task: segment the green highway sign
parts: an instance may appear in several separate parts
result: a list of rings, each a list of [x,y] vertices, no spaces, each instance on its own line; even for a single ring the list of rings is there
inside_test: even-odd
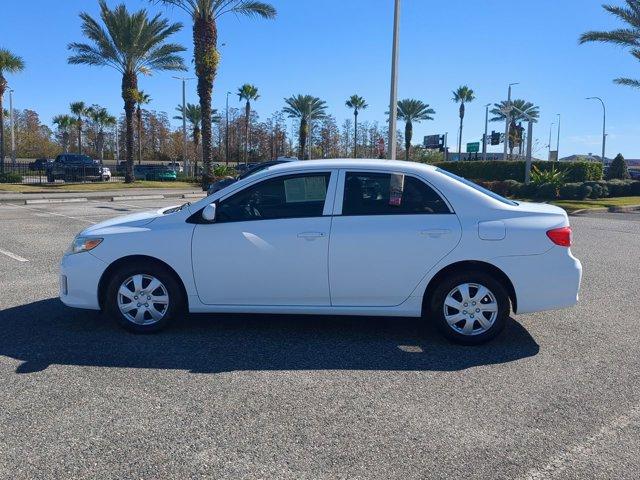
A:
[[[478,153],[480,150],[480,142],[475,142],[471,143],[467,143],[467,148],[466,146],[467,153]]]

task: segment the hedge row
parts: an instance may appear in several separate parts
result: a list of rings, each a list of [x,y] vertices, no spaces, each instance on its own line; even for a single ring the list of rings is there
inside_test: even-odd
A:
[[[440,162],[435,165],[441,168],[468,179],[487,181],[509,180],[524,181],[526,161],[460,161],[458,162]],[[537,161],[531,163],[542,171],[548,171],[554,167],[558,170],[566,172],[565,182],[599,181],[603,178],[602,164],[595,162],[555,162]]]
[[[7,172],[5,173],[0,173],[0,183],[22,183],[23,178],[20,174],[12,172]]]
[[[539,185],[531,184],[527,185],[514,180],[505,180],[503,181],[477,181],[480,185],[503,196],[522,198],[553,199],[559,198],[569,200],[590,198],[592,199],[610,197],[640,196],[640,181],[628,180],[591,181],[567,183],[559,188],[555,185],[548,183]]]

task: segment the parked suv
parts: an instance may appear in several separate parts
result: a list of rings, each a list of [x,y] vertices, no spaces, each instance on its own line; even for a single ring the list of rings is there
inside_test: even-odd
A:
[[[98,162],[87,155],[73,154],[61,154],[56,157],[56,159],[47,166],[47,182],[53,182],[56,180],[63,180],[67,182],[74,182],[91,180],[92,181],[97,181],[102,179],[102,170]]]

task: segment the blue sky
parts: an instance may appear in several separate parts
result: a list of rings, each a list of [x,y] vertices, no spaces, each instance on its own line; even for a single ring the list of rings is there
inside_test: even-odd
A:
[[[616,28],[617,22],[602,9],[600,0],[538,0],[532,3],[509,0],[402,0],[399,98],[417,97],[436,109],[435,120],[415,126],[415,141],[424,135],[449,132],[450,145],[455,145],[458,120],[457,107],[451,100],[451,90],[466,83],[476,91],[477,100],[468,106],[463,141],[479,141],[484,130],[484,105],[505,99],[508,82],[521,82],[514,89],[514,98],[524,98],[540,105],[541,117],[534,134],[538,142],[538,156],[545,157],[550,124],[562,113],[561,154],[600,152],[601,132],[601,106],[584,98],[598,94],[607,102],[609,122],[608,156],[621,152],[628,158],[640,158],[640,121],[636,107],[640,92],[611,83],[616,76],[640,77],[640,65],[620,48],[595,44],[579,46],[576,39],[584,30]],[[225,93],[247,82],[257,85],[262,96],[255,106],[262,119],[283,107],[283,97],[305,92],[325,99],[340,124],[350,114],[343,101],[354,92],[364,96],[370,105],[360,119],[384,121],[388,103],[392,14],[392,0],[271,0],[279,14],[274,22],[228,16],[219,22],[219,40],[223,43],[221,69],[214,88],[214,106],[223,110]],[[121,112],[120,77],[113,70],[67,65],[67,43],[82,40],[78,13],[83,10],[97,15],[97,0],[34,0],[22,2],[13,0],[3,3],[0,45],[24,57],[28,70],[8,78],[15,93],[15,108],[35,108],[46,123],[56,114],[66,112],[71,101],[79,100],[104,105],[114,113]],[[180,84],[167,71],[140,79],[140,87],[154,99],[150,108],[171,112],[181,100]],[[146,8],[153,12],[162,11],[186,26],[174,39],[188,48],[184,58],[191,67],[191,20],[179,9],[162,9],[143,0],[124,0],[130,9]],[[188,101],[196,102],[195,83],[188,90]],[[229,98],[232,105],[239,106],[236,96]],[[498,124],[490,124],[490,130],[503,128]],[[107,0],[112,6],[120,2]]]

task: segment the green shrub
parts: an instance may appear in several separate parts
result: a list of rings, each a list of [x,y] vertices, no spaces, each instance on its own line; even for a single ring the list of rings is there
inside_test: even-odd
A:
[[[13,172],[6,172],[2,174],[0,174],[0,183],[22,183],[23,178],[20,174]]]
[[[583,183],[567,183],[559,188],[559,194],[560,198],[568,200],[575,199],[579,198],[580,192],[580,188]]]
[[[590,196],[590,198],[594,199],[607,197],[609,194],[606,181],[590,181],[588,182],[584,182],[584,184],[591,187],[592,189]]]
[[[634,181],[630,186],[630,195],[628,196],[640,196],[640,181]]]
[[[629,179],[629,174],[626,162],[624,158],[620,153],[614,159],[608,169],[606,179]]]
[[[553,199],[557,198],[558,190],[558,186],[553,183],[545,183],[538,185],[535,194],[535,198],[546,199]]]
[[[223,164],[218,164],[220,165],[215,165],[213,168],[213,173],[215,177],[221,177],[234,176],[236,173],[234,169],[228,166]]]
[[[592,192],[592,187],[584,183],[580,185],[578,198],[582,200],[589,198]]]
[[[435,164],[441,168],[468,179],[472,179],[488,181],[509,180],[524,181],[526,161],[461,161],[459,162],[443,162]],[[541,171],[547,171],[554,168],[565,173],[567,182],[578,182],[598,180],[602,180],[602,165],[597,162],[554,162],[536,161],[531,164]]]
[[[548,183],[555,185],[557,189],[564,184],[568,172],[557,170],[553,166],[551,170],[541,171],[538,167],[534,165],[531,172],[531,182],[535,185],[539,186]]]

